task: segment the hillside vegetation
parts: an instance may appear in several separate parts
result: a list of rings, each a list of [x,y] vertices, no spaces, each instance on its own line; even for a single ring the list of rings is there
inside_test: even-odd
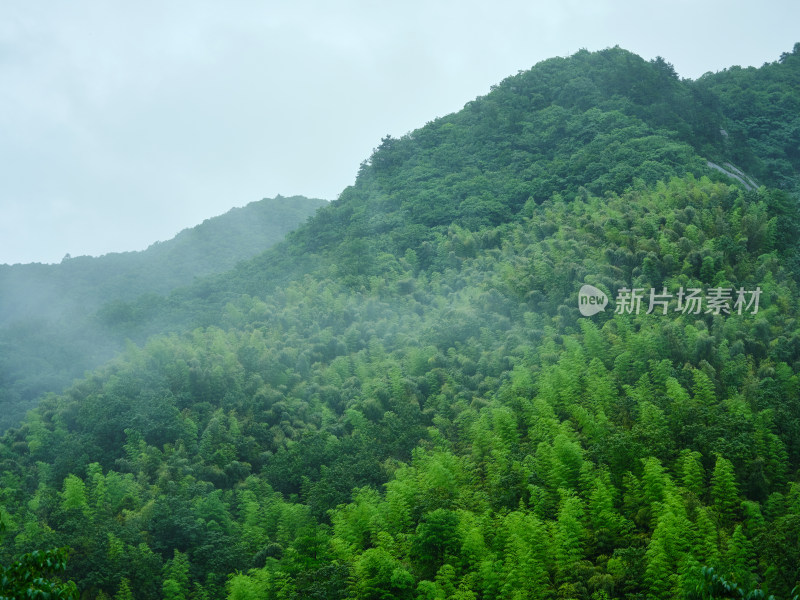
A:
[[[0,507],[7,531],[1,560],[38,548],[72,547],[67,574],[86,598],[377,599],[700,598],[711,568],[731,585],[788,598],[800,580],[800,326],[798,322],[798,126],[800,44],[774,64],[680,80],[663,58],[649,62],[619,48],[546,61],[505,81],[463,108],[399,139],[386,138],[360,171],[355,183],[272,250],[166,297],[127,303],[135,318],[107,324],[137,339],[150,338],[59,394],[51,394],[0,442]],[[760,291],[758,310],[676,310],[679,289]],[[673,293],[667,312],[631,313],[615,313],[624,288]],[[607,293],[612,305],[593,317],[580,316],[577,290],[588,283]],[[730,163],[763,185],[753,191],[707,165]],[[782,134],[768,129],[779,122],[790,128]],[[753,94],[746,107],[736,97]]]
[[[100,257],[84,256],[64,259],[60,264],[32,264],[0,265],[0,431],[18,422],[42,392],[59,392],[87,370],[100,365],[120,350],[131,333],[123,325],[135,318],[135,311],[129,303],[143,296],[142,302],[151,302],[179,287],[189,285],[197,278],[227,271],[241,261],[260,254],[310,217],[326,201],[301,197],[278,197],[251,203],[184,230],[168,241],[155,243],[144,251],[107,254]],[[116,330],[108,329],[112,322]]]

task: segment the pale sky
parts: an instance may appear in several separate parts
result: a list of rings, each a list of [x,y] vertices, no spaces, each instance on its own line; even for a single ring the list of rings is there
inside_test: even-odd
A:
[[[677,0],[457,1],[416,0],[274,1],[140,0],[125,3],[106,0],[2,0],[0,7],[0,263],[59,262],[67,252],[74,256],[142,249],[231,208],[278,194],[333,198],[354,181],[359,165],[387,133],[397,137],[460,108],[501,80],[550,57],[619,45],[650,60],[659,54],[674,65],[680,76],[692,78],[733,65],[756,66],[776,60],[800,40],[800,3],[794,0],[730,1]]]

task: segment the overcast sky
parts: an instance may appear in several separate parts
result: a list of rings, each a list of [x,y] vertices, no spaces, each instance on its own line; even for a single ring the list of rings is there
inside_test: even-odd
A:
[[[705,72],[774,61],[800,41],[800,2],[769,0],[754,2],[683,0],[463,1],[405,0],[401,2],[363,1],[108,1],[2,0],[0,7],[0,263],[59,262],[67,252],[74,256],[140,249],[239,205],[278,194],[336,199],[386,133],[398,137],[438,117],[453,112],[506,77],[550,57],[620,45],[650,60],[659,54],[673,64],[681,77],[697,78]]]

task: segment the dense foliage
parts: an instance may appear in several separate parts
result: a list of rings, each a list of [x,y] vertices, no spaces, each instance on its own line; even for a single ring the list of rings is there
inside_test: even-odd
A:
[[[73,581],[63,582],[53,578],[55,573],[65,570],[69,553],[69,549],[65,547],[44,551],[35,550],[16,559],[8,566],[0,565],[0,600],[17,600],[23,598],[47,600],[76,600],[78,596],[77,587]],[[0,534],[4,533],[6,529],[4,515],[0,511]]]
[[[758,69],[733,67],[717,74],[707,74],[696,82],[694,86],[717,102],[725,117],[724,144],[728,158],[752,175],[777,187],[797,190],[800,165],[800,98],[797,93],[800,83],[800,44],[796,44],[792,53],[783,54],[779,62],[765,65]]]
[[[720,130],[739,117],[724,112],[732,88],[715,89],[712,74],[697,82],[679,81],[664,60],[648,62],[619,49],[547,61],[505,82],[461,111],[398,140],[386,139],[343,195],[269,253],[157,302],[130,304],[148,317],[130,330],[138,335],[173,328],[100,368],[61,394],[48,394],[20,427],[8,431],[0,442],[0,499],[14,536],[0,551],[0,562],[36,548],[72,546],[68,574],[87,598],[374,599],[681,598],[720,586],[788,597],[800,580],[800,334],[796,262],[798,212],[793,162],[756,192],[706,166],[706,160],[736,163]],[[620,289],[761,289],[759,311],[682,313],[671,302],[668,313],[579,315],[576,292],[587,282],[614,299]],[[770,87],[798,97],[796,52],[764,68]]]

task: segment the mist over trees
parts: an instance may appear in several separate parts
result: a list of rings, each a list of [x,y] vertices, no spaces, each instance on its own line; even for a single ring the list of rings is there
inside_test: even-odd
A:
[[[648,61],[619,48],[547,60],[498,84],[485,96],[398,139],[386,137],[361,169],[355,183],[269,251],[161,297],[144,297],[99,309],[97,319],[123,308],[136,318],[108,318],[109,331],[137,342],[63,391],[45,395],[23,422],[0,437],[1,564],[36,549],[71,547],[65,575],[86,598],[372,599],[391,598],[460,600],[739,597],[755,589],[789,599],[800,581],[800,327],[798,323],[798,170],[800,158],[800,43],[774,63],[680,80],[665,58]],[[731,311],[675,311],[677,290],[732,289]],[[616,313],[612,306],[621,289],[673,293],[667,311]],[[609,295],[612,305],[591,318],[580,316],[577,294],[586,283]],[[735,290],[760,290],[758,310],[735,310]],[[761,185],[755,191],[707,164],[740,170]]]
[[[122,349],[127,338],[142,343],[149,334],[170,329],[154,329],[137,336],[134,328],[143,321],[142,307],[164,304],[169,293],[200,278],[229,270],[239,262],[263,252],[312,215],[326,201],[301,197],[279,197],[251,203],[181,232],[169,241],[153,243],[146,251],[108,254],[100,257],[65,257],[60,264],[34,264],[0,265],[0,431],[17,424],[39,396],[47,392],[58,392],[88,371],[108,360]]]

